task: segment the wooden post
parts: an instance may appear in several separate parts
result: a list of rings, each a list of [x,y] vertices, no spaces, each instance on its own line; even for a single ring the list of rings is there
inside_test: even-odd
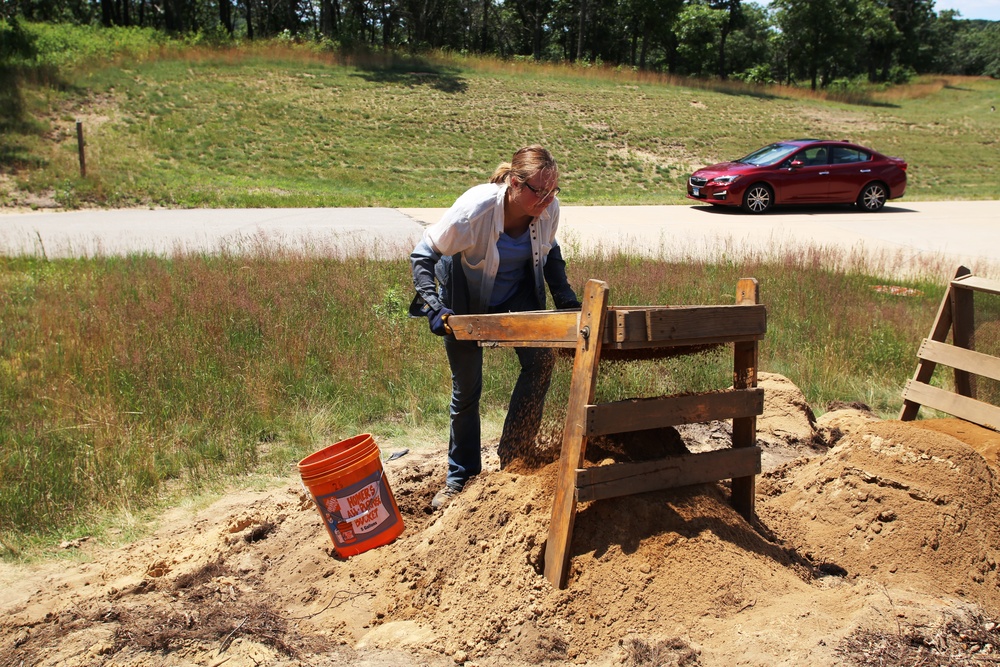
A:
[[[78,152],[81,178],[86,178],[85,146],[82,121],[78,120],[76,122],[76,129],[78,144]]]
[[[734,343],[734,389],[748,389],[757,387],[758,343],[754,341]],[[755,476],[732,478],[732,505],[748,522],[752,523],[755,510]],[[756,416],[733,418],[732,431],[732,448],[756,447]],[[756,279],[740,279],[737,286],[736,305],[755,305],[759,303],[759,285]]]
[[[569,560],[572,535],[577,503],[576,490],[577,469],[583,466],[587,441],[587,406],[594,402],[598,363],[602,346],[607,315],[608,285],[602,281],[589,280],[584,289],[565,426],[554,501],[545,552],[544,575],[557,588],[563,587]]]

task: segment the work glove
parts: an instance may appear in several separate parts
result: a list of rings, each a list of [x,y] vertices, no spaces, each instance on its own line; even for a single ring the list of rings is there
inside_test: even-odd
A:
[[[445,336],[448,332],[445,327],[445,321],[447,317],[454,314],[454,311],[446,307],[444,307],[436,311],[429,312],[427,316],[429,321],[430,331],[436,335],[441,336]]]

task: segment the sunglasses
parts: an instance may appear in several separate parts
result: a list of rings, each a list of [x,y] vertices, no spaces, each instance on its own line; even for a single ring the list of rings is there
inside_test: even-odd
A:
[[[526,181],[521,184],[528,188],[538,199],[543,200],[557,196],[561,191],[560,186],[547,191],[541,191],[532,186]]]

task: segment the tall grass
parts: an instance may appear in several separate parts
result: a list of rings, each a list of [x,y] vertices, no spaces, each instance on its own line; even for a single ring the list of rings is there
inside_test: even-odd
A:
[[[107,257],[82,260],[0,258],[0,477],[0,535],[5,543],[68,531],[80,521],[107,511],[136,510],[146,506],[163,484],[173,481],[195,488],[224,476],[262,469],[286,475],[290,464],[319,444],[369,430],[388,438],[412,429],[424,429],[442,444],[446,438],[449,373],[440,341],[426,330],[426,322],[405,317],[411,286],[406,261],[336,259],[273,247],[248,254]],[[568,270],[575,286],[595,277],[608,281],[613,305],[732,303],[738,278],[758,278],[770,325],[761,349],[760,370],[783,373],[799,384],[819,412],[829,400],[864,401],[888,417],[899,409],[899,389],[914,370],[916,347],[931,325],[944,285],[909,281],[922,295],[903,298],[872,289],[882,280],[862,272],[833,271],[812,264],[807,255],[789,256],[762,263],[665,261],[620,254],[573,257]],[[603,400],[723,388],[731,382],[731,352],[723,351],[654,362],[604,363],[598,390]],[[488,352],[484,413],[503,414],[518,369],[510,350]],[[558,365],[546,418],[558,423],[568,396],[569,362]]]

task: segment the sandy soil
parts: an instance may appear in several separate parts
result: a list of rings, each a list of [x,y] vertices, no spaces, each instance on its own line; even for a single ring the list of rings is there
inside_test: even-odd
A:
[[[751,526],[729,506],[725,484],[708,484],[580,505],[567,587],[557,591],[540,573],[554,487],[555,465],[499,471],[494,450],[487,456],[487,468],[443,512],[431,513],[428,502],[444,480],[444,443],[383,464],[407,528],[395,542],[347,559],[337,558],[316,510],[296,476],[269,492],[234,491],[204,510],[171,510],[148,538],[112,550],[87,540],[67,546],[79,557],[32,566],[0,566],[0,665],[267,665],[446,666],[598,665],[811,666],[870,664],[907,664],[985,665],[998,663],[996,621],[1000,613],[997,457],[1000,435],[958,420],[882,421],[860,406],[836,406],[817,420],[797,388],[783,377],[764,375],[766,406],[758,427],[765,471],[757,483],[757,522]],[[682,443],[690,450],[713,448],[728,438],[726,423],[681,428]]]

